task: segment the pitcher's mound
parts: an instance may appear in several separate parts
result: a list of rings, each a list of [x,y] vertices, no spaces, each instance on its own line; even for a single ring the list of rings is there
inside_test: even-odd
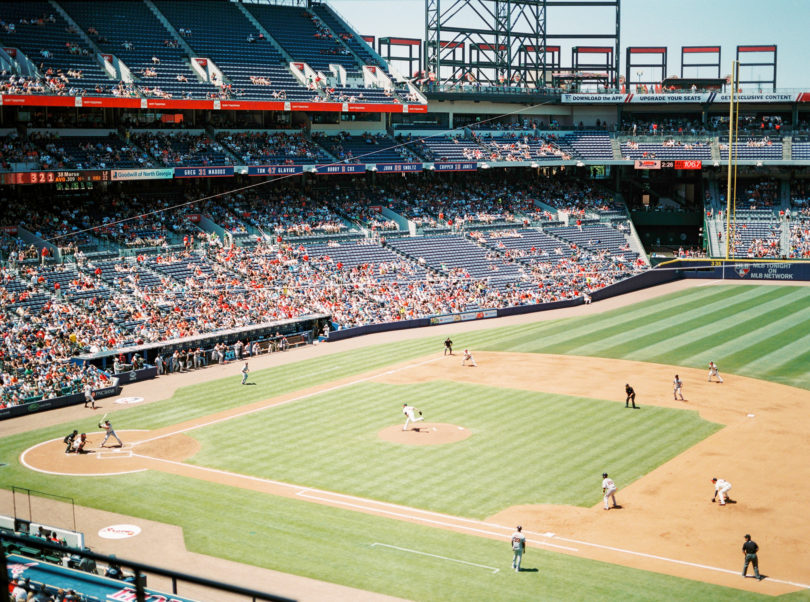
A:
[[[466,428],[451,424],[418,422],[414,425],[409,425],[408,430],[403,432],[402,423],[388,427],[379,432],[379,437],[385,441],[410,445],[435,445],[453,443],[463,440],[471,436],[471,432]]]

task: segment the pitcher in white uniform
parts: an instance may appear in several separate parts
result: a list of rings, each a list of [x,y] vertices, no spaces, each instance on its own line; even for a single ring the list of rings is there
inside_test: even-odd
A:
[[[402,411],[406,416],[406,421],[403,427],[403,431],[407,431],[409,423],[413,422],[413,423],[424,420],[423,416],[421,411],[414,407],[404,403]],[[416,417],[417,412],[420,416]]]

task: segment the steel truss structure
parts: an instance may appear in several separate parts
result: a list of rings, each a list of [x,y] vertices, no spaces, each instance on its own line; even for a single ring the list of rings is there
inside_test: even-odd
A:
[[[611,51],[608,63],[600,66],[607,69],[603,78],[612,87],[618,87],[620,36],[620,0],[425,0],[425,72],[432,75],[431,80],[440,85],[455,85],[463,82],[490,86],[505,85],[525,85],[542,87],[550,83],[553,75],[564,69],[560,62],[560,43],[576,46],[578,40],[601,40],[603,44],[609,44]],[[548,32],[548,9],[566,8],[572,11],[585,11],[597,7],[609,8],[616,19],[611,19],[610,30],[603,33],[594,33],[581,30]],[[576,24],[581,20],[572,19]]]

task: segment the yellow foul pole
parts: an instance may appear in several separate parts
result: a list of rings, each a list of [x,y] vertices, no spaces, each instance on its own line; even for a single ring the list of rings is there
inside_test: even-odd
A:
[[[732,154],[734,126],[734,102],[736,81],[735,80],[737,61],[732,61],[732,70],[730,78],[730,84],[731,92],[729,106],[729,132],[728,155],[727,195],[726,227],[726,239],[725,260],[729,259],[730,238],[731,234],[730,229],[730,223],[732,196]]]

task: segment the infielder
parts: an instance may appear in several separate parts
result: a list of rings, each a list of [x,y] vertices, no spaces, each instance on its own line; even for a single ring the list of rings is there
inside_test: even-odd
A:
[[[676,400],[680,399],[682,402],[684,399],[682,393],[682,382],[678,374],[676,374],[673,382],[674,392],[674,399]]]
[[[713,497],[711,501],[715,503],[715,498],[719,496],[720,504],[721,506],[726,504],[726,501],[732,501],[728,493],[732,486],[729,482],[722,479],[713,478],[712,481],[715,487],[715,492]]]
[[[470,366],[473,367],[477,367],[477,363],[475,361],[473,356],[469,350],[465,348],[464,353],[464,358],[462,362],[462,366],[466,366],[468,361],[470,362]]]
[[[722,383],[724,382],[723,378],[719,374],[719,370],[716,364],[712,360],[709,363],[709,370],[710,368],[708,379],[709,382],[712,382],[712,377],[717,377],[717,382]]]
[[[109,420],[105,420],[105,421],[99,424],[98,426],[106,431],[105,436],[100,446],[101,447],[105,447],[107,440],[111,437],[115,438],[118,441],[119,447],[124,447],[122,442],[113,429]]]
[[[96,409],[95,402],[95,396],[93,392],[90,383],[84,385],[84,393],[85,399],[84,408],[88,407],[88,403],[92,405],[92,409]]]
[[[247,381],[249,371],[248,362],[245,362],[243,367],[241,370],[242,376],[242,380],[240,384],[245,385]]]
[[[604,510],[610,510],[609,499],[612,501],[612,508],[618,508],[615,498],[615,495],[617,488],[613,480],[609,478],[608,473],[602,473],[603,478],[602,487],[604,503]]]
[[[519,573],[523,554],[525,551],[525,536],[522,532],[522,526],[518,525],[515,532],[511,535],[511,543],[513,554],[512,568]]]
[[[402,411],[406,416],[406,421],[403,427],[403,431],[407,431],[409,423],[413,422],[413,423],[424,420],[423,416],[421,411],[414,407],[404,403]],[[415,417],[418,412],[419,417]]]

